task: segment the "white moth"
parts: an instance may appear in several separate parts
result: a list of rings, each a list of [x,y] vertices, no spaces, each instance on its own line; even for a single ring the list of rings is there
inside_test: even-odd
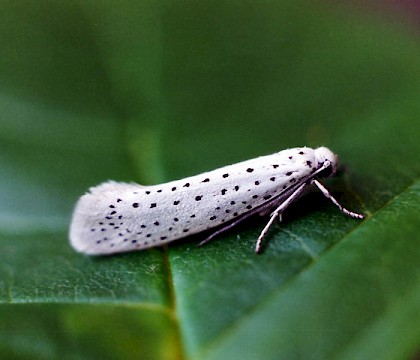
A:
[[[90,189],[77,203],[70,228],[70,242],[77,251],[92,255],[100,255],[137,250],[158,246],[210,229],[216,228],[200,245],[254,214],[265,215],[271,213],[270,219],[257,240],[256,249],[257,254],[261,249],[261,242],[276,218],[280,218],[285,209],[303,193],[312,183],[345,214],[351,217],[362,219],[363,215],[352,212],[342,207],[317,179],[317,175],[332,175],[336,171],[338,159],[329,149],[322,147],[315,149],[304,147],[290,149],[224,167],[180,180],[152,186],[144,186],[132,183],[119,183],[110,181]]]

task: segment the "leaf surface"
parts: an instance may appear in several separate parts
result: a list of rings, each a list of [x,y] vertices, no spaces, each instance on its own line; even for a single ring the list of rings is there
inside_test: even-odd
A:
[[[0,127],[0,254],[0,357],[22,359],[105,359],[128,358],[161,359],[349,359],[362,358],[411,359],[420,349],[420,290],[419,183],[420,46],[408,28],[348,8],[296,1],[252,3],[246,2],[122,2],[118,7],[111,1],[61,3],[42,1],[32,5],[6,2],[0,15],[1,58]],[[90,187],[109,179],[150,184],[176,179],[285,148],[301,146],[327,146],[338,154],[345,170],[334,178],[322,180],[344,206],[367,215],[363,222],[345,217],[326,199],[314,190],[287,209],[281,224],[275,224],[265,240],[263,255],[254,255],[255,241],[267,219],[255,217],[198,249],[200,234],[163,248],[106,257],[88,257],[72,251],[66,235],[76,199]]]

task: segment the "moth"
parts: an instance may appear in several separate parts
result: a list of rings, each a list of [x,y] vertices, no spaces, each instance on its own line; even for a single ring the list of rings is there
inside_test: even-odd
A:
[[[161,245],[211,229],[215,230],[198,245],[205,243],[253,215],[270,216],[268,221],[257,240],[255,251],[260,253],[262,241],[276,218],[280,220],[285,209],[301,195],[309,186],[315,186],[346,215],[358,219],[364,219],[363,215],[348,210],[341,205],[317,179],[322,176],[334,175],[338,165],[338,157],[326,147],[315,148],[299,147],[284,150],[273,154],[241,162],[197,175],[157,185],[145,186],[133,183],[122,183],[109,181],[92,188],[79,199],[74,211],[69,234],[71,244],[77,251],[91,255],[102,255],[144,249]]]

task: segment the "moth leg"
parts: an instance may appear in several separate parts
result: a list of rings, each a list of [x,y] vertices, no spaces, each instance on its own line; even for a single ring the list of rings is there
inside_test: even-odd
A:
[[[278,216],[281,222],[283,211],[299,196],[310,183],[305,182],[299,186],[296,190],[277,207],[272,213],[268,222],[262,231],[260,235],[257,240],[256,247],[255,249],[256,253],[260,253],[261,249],[261,244],[263,239],[267,233],[272,224]]]
[[[273,203],[267,204],[263,204],[262,206],[242,215],[215,231],[206,238],[200,242],[197,246],[201,246],[207,243],[220,234],[234,227],[244,220],[256,214],[263,216],[269,214],[272,209],[277,207],[279,203],[280,199],[274,199]],[[302,191],[300,191],[294,196],[297,191],[296,189],[284,202],[281,198],[281,204],[285,203],[287,200],[293,196],[293,198],[291,201],[295,199],[295,197],[299,196]],[[279,213],[279,217],[280,223],[282,220],[281,213]],[[303,186],[301,185],[298,189]]]
[[[276,209],[281,200],[281,204],[284,202],[283,197],[279,199],[273,199],[273,201],[267,204],[264,204],[259,207],[252,210],[242,215],[235,219],[231,222],[223,226],[215,231],[206,238],[199,243],[198,246],[202,246],[220,234],[234,227],[244,220],[248,218],[257,214],[261,216],[265,216],[271,212],[273,208]],[[279,214],[280,222],[281,220],[281,214]]]
[[[230,223],[220,228],[211,234],[206,238],[200,242],[197,246],[201,246],[207,243],[220,234],[236,226],[237,225],[248,216],[243,216],[236,219]],[[249,214],[244,214],[247,215]]]
[[[364,215],[353,212],[348,210],[342,206],[318,180],[314,179],[312,181],[321,191],[324,195],[326,197],[333,202],[333,204],[337,206],[341,212],[350,217],[354,218],[363,219]]]
[[[293,194],[295,190],[294,191],[292,187],[289,192],[289,189],[288,192],[291,195],[283,196],[283,194],[282,194],[274,199],[268,203],[263,205],[259,208],[258,213],[261,216],[265,216],[269,214],[272,210],[278,208],[279,204],[283,203],[285,199],[286,199]],[[314,176],[328,168],[331,164],[330,161],[325,161],[322,165],[321,167],[311,174],[306,178],[302,180],[302,183],[307,183],[305,184],[309,185],[312,183]],[[279,214],[279,218],[280,222],[282,221],[281,214]],[[299,192],[299,194],[297,195],[299,195],[303,192]],[[293,199],[296,200],[296,198]]]

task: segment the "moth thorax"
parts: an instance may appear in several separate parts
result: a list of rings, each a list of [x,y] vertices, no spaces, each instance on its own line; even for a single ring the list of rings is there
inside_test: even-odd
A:
[[[330,164],[330,166],[328,170],[328,174],[331,175],[335,174],[336,171],[338,166],[338,157],[332,151],[325,147],[320,147],[314,150],[315,158],[320,167],[323,163],[324,165],[327,160]]]

